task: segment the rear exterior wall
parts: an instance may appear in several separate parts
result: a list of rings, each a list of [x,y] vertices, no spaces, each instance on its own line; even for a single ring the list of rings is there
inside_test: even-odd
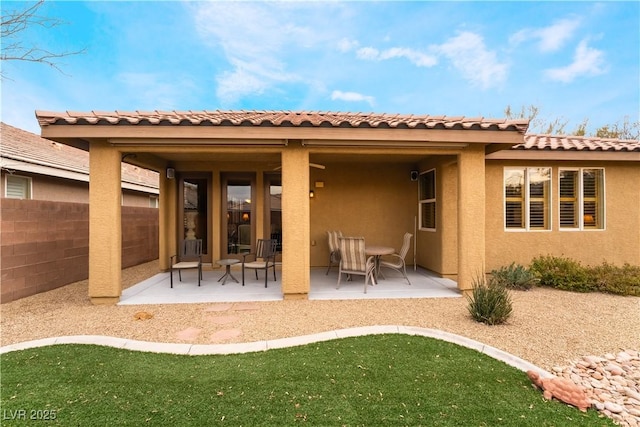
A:
[[[598,265],[604,262],[620,265],[626,263],[640,265],[640,168],[632,162],[583,162],[517,161],[488,161],[486,169],[486,263],[487,271],[508,265],[514,262],[524,265],[529,265],[532,259],[541,255],[549,255],[567,257],[577,260],[586,265]],[[513,166],[536,167],[552,167],[551,200],[551,229],[547,231],[506,231],[504,224],[504,193],[503,174],[504,168]],[[559,208],[558,181],[559,167],[604,168],[605,180],[605,226],[604,230],[560,231],[558,222]]]
[[[399,250],[402,245],[405,231],[414,234],[414,223],[417,212],[417,181],[411,181],[410,172],[417,166],[409,163],[328,163],[325,170],[311,169],[310,174],[311,188],[315,197],[310,200],[310,211],[311,267],[328,266],[329,252],[326,231],[339,230],[346,236],[364,236],[367,245],[376,245],[389,246]],[[407,264],[413,264],[413,252],[414,236],[411,247],[406,259]],[[316,182],[322,182],[322,187],[316,186]]]

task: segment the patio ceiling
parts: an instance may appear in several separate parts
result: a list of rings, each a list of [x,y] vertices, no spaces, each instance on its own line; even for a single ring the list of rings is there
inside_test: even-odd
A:
[[[274,170],[281,164],[280,153],[224,153],[186,152],[152,153],[135,152],[127,156],[125,162],[144,167],[158,168],[163,164],[191,163],[204,162],[237,163],[263,165]],[[416,164],[431,156],[423,154],[410,154],[402,153],[390,155],[388,153],[382,154],[331,153],[311,153],[309,162],[327,165],[333,164],[391,163]]]

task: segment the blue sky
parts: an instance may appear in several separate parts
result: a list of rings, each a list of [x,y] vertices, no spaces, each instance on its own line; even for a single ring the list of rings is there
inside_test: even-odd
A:
[[[22,42],[55,51],[87,50],[85,54],[63,58],[58,63],[64,74],[45,65],[13,61],[3,63],[2,100],[2,121],[39,134],[34,110],[69,111],[246,109],[375,112],[483,117],[503,117],[508,104],[515,110],[531,105],[539,107],[542,120],[566,119],[569,133],[587,117],[590,130],[622,120],[626,115],[634,122],[640,117],[640,2],[277,2],[109,1],[105,2],[47,1],[40,12],[67,24],[48,30],[34,28],[25,33]],[[2,9],[18,8],[26,3],[3,1]]]

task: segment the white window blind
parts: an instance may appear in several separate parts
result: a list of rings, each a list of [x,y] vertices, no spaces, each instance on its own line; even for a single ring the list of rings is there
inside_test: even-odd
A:
[[[31,179],[27,177],[18,176],[10,175],[6,175],[6,180],[5,197],[9,198],[22,199],[31,199]]]
[[[420,201],[419,205],[420,225],[421,229],[436,230],[436,183],[435,168],[419,175],[419,195]]]
[[[560,218],[560,228],[565,229],[605,229],[605,218],[604,169],[575,169],[561,169],[559,182],[560,202],[559,212]]]
[[[504,168],[504,196],[505,228],[510,229],[533,230],[550,230],[550,224],[550,192],[551,168],[546,167],[540,168]]]

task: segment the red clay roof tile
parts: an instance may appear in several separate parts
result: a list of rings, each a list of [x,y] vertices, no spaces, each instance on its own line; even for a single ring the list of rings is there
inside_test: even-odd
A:
[[[112,124],[147,124],[152,125],[167,123],[175,125],[190,124],[194,125],[207,124],[217,126],[241,126],[245,125],[262,126],[313,126],[391,128],[432,128],[501,130],[525,132],[528,126],[528,120],[486,119],[481,117],[469,118],[462,116],[451,117],[443,116],[389,114],[381,113],[358,113],[295,111],[224,111],[220,110],[186,111],[156,111],[127,112],[123,111],[105,112],[99,111],[83,112],[57,112],[37,111],[36,115],[41,126],[61,124],[91,124],[95,125]]]
[[[381,128],[462,129],[509,130],[524,133],[529,125],[528,120],[522,119],[510,120],[502,118],[491,118],[458,116],[338,112],[244,110],[226,111],[221,110],[183,111],[123,111],[59,112],[37,111],[36,115],[41,126],[61,124],[81,124],[102,125],[135,124],[153,125],[166,124],[179,125],[190,124],[195,126],[203,124],[217,126],[267,126],[360,127]],[[590,137],[524,134],[524,142],[513,147],[513,149],[540,150],[627,151],[640,151],[640,142]]]
[[[587,151],[640,151],[640,141],[636,140],[624,140],[609,138],[585,137],[577,136],[555,135],[547,135],[529,134],[524,136],[524,143],[514,146],[513,149],[528,150],[542,150]]]

